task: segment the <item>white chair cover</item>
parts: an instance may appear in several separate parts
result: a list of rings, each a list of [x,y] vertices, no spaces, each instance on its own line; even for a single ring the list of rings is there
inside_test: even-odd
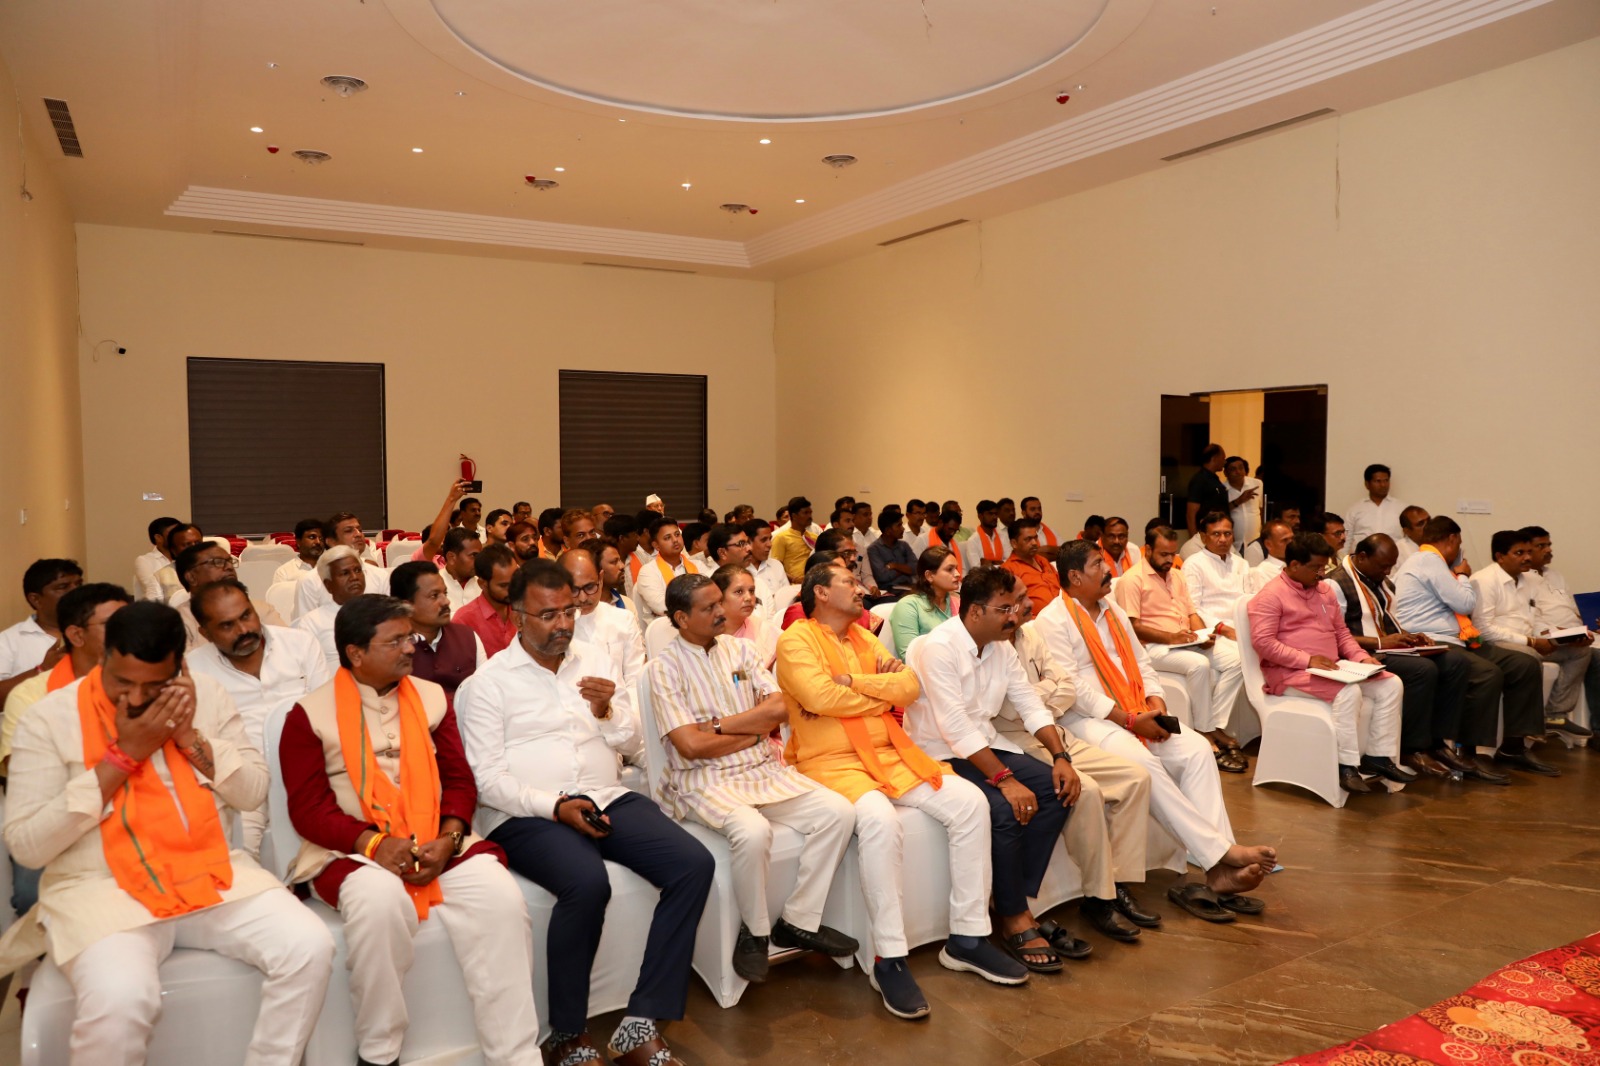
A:
[[[422,541],[415,539],[398,539],[387,544],[384,555],[386,568],[391,569],[405,562],[410,561],[415,552],[422,546]]]
[[[294,621],[294,605],[297,582],[277,582],[266,587],[264,594],[267,603],[274,608],[287,623]],[[251,586],[252,592],[256,591],[255,586]]]
[[[672,625],[670,620],[664,617],[656,617],[646,627],[644,633],[647,659],[655,659],[676,636],[676,630]]]

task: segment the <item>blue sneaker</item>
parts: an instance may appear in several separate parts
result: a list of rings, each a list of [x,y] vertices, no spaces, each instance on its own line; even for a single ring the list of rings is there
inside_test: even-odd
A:
[[[985,938],[951,936],[946,942],[939,955],[939,962],[948,969],[975,973],[991,982],[1004,985],[1021,985],[1029,979],[1028,970],[1022,963],[1006,955]]]
[[[869,980],[873,988],[881,994],[886,1010],[897,1017],[910,1020],[925,1018],[930,1014],[930,1006],[910,972],[905,957],[891,959],[880,959],[874,965],[869,975]]]

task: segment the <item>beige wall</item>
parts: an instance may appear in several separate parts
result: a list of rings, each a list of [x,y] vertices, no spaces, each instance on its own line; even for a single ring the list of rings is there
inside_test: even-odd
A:
[[[46,146],[27,136],[19,149],[19,105],[8,69],[0,62],[0,187],[0,387],[0,557],[8,561],[0,588],[0,625],[10,625],[28,613],[21,592],[21,571],[35,558],[54,556],[84,558],[84,505],[75,330],[77,307],[74,240],[71,212],[52,167],[71,164],[54,144]],[[18,191],[25,161],[30,200],[25,202]]]
[[[1248,143],[977,225],[968,225],[778,283],[779,434],[818,443],[779,451],[778,485],[822,500],[869,484],[876,502],[930,493],[960,496],[970,512],[977,496],[1040,494],[1057,531],[1074,532],[1085,512],[1153,514],[1157,490],[1158,394],[1329,383],[1328,475],[1332,505],[1343,509],[1361,495],[1360,470],[1372,460],[1392,464],[1396,496],[1450,514],[1460,498],[1489,498],[1494,514],[1462,517],[1473,561],[1486,561],[1490,531],[1536,521],[1553,529],[1562,566],[1578,588],[1600,588],[1592,531],[1600,521],[1593,464],[1600,379],[1600,39],[1444,87]]]
[[[416,529],[436,512],[462,451],[476,458],[488,508],[531,499],[536,509],[555,504],[558,487],[557,370],[563,368],[708,374],[710,503],[721,511],[744,499],[763,509],[774,500],[772,287],[771,283],[232,237],[82,225],[78,228],[85,332],[91,338],[115,338],[129,353],[83,359],[84,444],[91,525],[88,552],[96,568],[120,577],[140,550],[145,522],[162,513],[189,514],[185,381],[187,356],[383,361],[386,365],[390,523]],[[308,465],[338,461],[337,428],[323,441],[261,442],[303,450]],[[615,410],[595,416],[623,418],[647,397],[619,396]],[[143,491],[164,492],[164,503],[140,502]],[[644,501],[610,501],[632,511]]]

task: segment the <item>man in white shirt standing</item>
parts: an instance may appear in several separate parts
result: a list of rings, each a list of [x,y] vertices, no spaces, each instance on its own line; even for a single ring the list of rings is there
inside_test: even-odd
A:
[[[151,550],[136,558],[134,565],[134,584],[133,593],[141,600],[151,600],[159,602],[163,599],[162,589],[155,575],[171,562],[172,555],[167,548],[166,535],[172,528],[183,524],[178,518],[165,516],[152,520],[147,527],[147,536],[152,546]]]
[[[1230,456],[1224,464],[1225,486],[1228,496],[1230,517],[1233,522],[1237,540],[1241,543],[1248,543],[1257,539],[1261,531],[1264,504],[1263,485],[1260,479],[1248,476],[1250,468],[1246,460],[1238,456]]]
[[[646,1066],[657,1052],[670,1051],[655,1026],[659,1020],[683,1017],[696,931],[716,867],[710,853],[648,798],[620,786],[617,755],[636,754],[642,746],[638,720],[627,689],[618,685],[609,657],[597,647],[573,639],[577,608],[568,571],[550,560],[533,560],[515,573],[510,591],[519,637],[459,688],[457,703],[460,732],[478,787],[478,828],[503,849],[512,869],[556,895],[547,948],[551,1034],[545,1046],[547,1062],[560,1063],[600,1058],[587,1035],[589,981],[611,891],[605,861],[627,866],[660,889],[637,984],[608,1050],[619,1066]]]
[[[1209,653],[1213,664],[1213,693],[1208,706],[1191,705],[1193,727],[1209,739],[1228,763],[1225,770],[1245,759],[1239,744],[1227,730],[1243,680],[1225,687],[1223,683],[1229,671],[1243,671],[1238,659],[1237,636],[1232,624],[1237,603],[1246,593],[1246,579],[1251,567],[1233,549],[1232,521],[1223,512],[1210,512],[1198,521],[1204,550],[1193,554],[1181,570],[1195,611],[1212,630],[1215,642]]]
[[[1260,900],[1238,895],[1259,885],[1278,858],[1274,847],[1236,844],[1221,791],[1220,780],[1209,743],[1195,731],[1168,732],[1157,719],[1168,714],[1158,678],[1125,613],[1109,597],[1111,578],[1100,552],[1090,543],[1075,541],[1064,545],[1058,562],[1064,595],[1051,603],[1034,623],[1058,664],[1081,680],[1073,710],[1064,725],[1079,738],[1144,767],[1151,777],[1151,809],[1155,818],[1186,847],[1190,860],[1205,871],[1204,883],[1183,882],[1169,889],[1169,899],[1193,915],[1214,922],[1233,922],[1235,913],[1260,914],[1266,907]]]
[[[326,548],[325,531],[322,520],[314,518],[306,518],[296,523],[295,531],[297,556],[285,562],[274,573],[271,583],[296,582],[302,577],[315,570],[316,561]]]
[[[1591,627],[1584,620],[1562,574],[1551,565],[1553,558],[1552,538],[1548,530],[1535,525],[1526,527],[1521,531],[1529,537],[1533,551],[1531,568],[1524,576],[1533,592],[1533,609],[1536,623],[1540,628],[1563,629],[1583,627],[1590,629],[1580,642],[1591,650],[1591,660],[1585,676],[1584,685],[1588,714],[1588,726],[1591,730],[1600,725],[1600,646],[1596,645]],[[1591,736],[1588,743],[1590,748],[1600,750],[1600,741]],[[1590,620],[1595,628],[1600,628],[1600,620]]]
[[[1593,735],[1590,730],[1569,721],[1594,658],[1588,642],[1557,644],[1542,635],[1549,627],[1539,625],[1535,618],[1536,594],[1532,584],[1523,578],[1533,567],[1533,545],[1527,532],[1504,530],[1494,533],[1491,543],[1493,563],[1471,575],[1478,595],[1471,619],[1484,639],[1504,649],[1557,665],[1559,673],[1544,708],[1546,726],[1586,738]]]
[[[1290,525],[1278,518],[1267,523],[1265,535],[1262,542],[1265,550],[1265,557],[1262,562],[1248,570],[1245,576],[1244,595],[1251,598],[1272,580],[1285,571],[1284,551],[1294,535]]]
[[[1063,968],[1057,945],[1074,957],[1083,957],[1081,942],[1054,923],[1039,923],[1027,903],[1039,891],[1056,842],[1082,789],[1052,715],[1035,693],[1009,639],[1021,619],[1027,590],[1009,570],[980,566],[967,572],[962,582],[960,614],[912,641],[906,659],[921,683],[921,696],[906,710],[907,732],[930,757],[948,761],[956,773],[980,789],[989,803],[993,907],[1005,950],[1034,973],[1057,973]],[[1022,752],[1014,741],[998,732],[993,722],[1007,699],[1021,712],[1023,725],[1052,755],[1049,768]]]
[[[257,615],[243,585],[231,577],[196,587],[189,603],[195,620],[206,641],[190,653],[186,660],[191,672],[215,678],[233,699],[250,741],[258,751],[266,751],[265,724],[272,710],[293,703],[334,676],[315,638],[301,631],[263,623]],[[252,856],[257,856],[268,819],[265,805],[255,810],[242,812],[243,846]]]
[[[1401,514],[1408,506],[1390,494],[1391,470],[1384,464],[1370,464],[1364,472],[1366,495],[1347,510],[1344,522],[1348,540],[1355,544],[1375,533],[1384,533],[1399,543],[1402,537]]]

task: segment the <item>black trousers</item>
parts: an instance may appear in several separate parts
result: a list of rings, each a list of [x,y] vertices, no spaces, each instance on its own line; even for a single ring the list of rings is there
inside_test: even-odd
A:
[[[608,859],[633,871],[661,890],[653,916],[639,977],[625,1013],[631,1016],[669,1020],[683,1018],[696,932],[711,886],[716,863],[708,850],[644,796],[629,792],[603,809],[613,826],[610,835],[596,841],[559,822],[534,817],[511,818],[488,836],[505,851],[512,869],[557,896],[547,936],[550,1025],[558,1033],[581,1033],[587,1028],[590,975],[612,889],[604,864]]]
[[[1469,650],[1472,655],[1493,665],[1503,677],[1502,689],[1504,721],[1503,735],[1506,742],[1525,737],[1541,735],[1544,731],[1541,661],[1486,642],[1481,647]],[[1487,739],[1478,742],[1491,745],[1494,741],[1493,718]]]
[[[954,772],[981,788],[991,807],[991,840],[994,910],[1004,917],[1028,911],[1028,898],[1039,892],[1053,849],[1070,812],[1055,794],[1051,767],[1028,755],[990,749],[1021,783],[1034,793],[1038,807],[1026,827],[1017,821],[1013,809],[999,787],[990,785],[984,775],[968,760],[953,758],[949,761]]]
[[[1459,737],[1468,682],[1469,659],[1464,653],[1453,656],[1447,653],[1433,657],[1411,656],[1383,656],[1384,667],[1400,678],[1404,686],[1402,709],[1401,750],[1406,754],[1438,748],[1443,741]]]

